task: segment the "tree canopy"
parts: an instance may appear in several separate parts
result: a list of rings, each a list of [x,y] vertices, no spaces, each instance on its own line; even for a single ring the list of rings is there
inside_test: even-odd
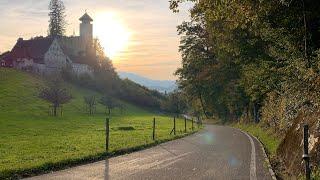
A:
[[[48,29],[49,36],[61,36],[65,35],[67,22],[66,22],[65,18],[66,18],[65,12],[65,8],[64,4],[62,0],[51,0],[49,6],[49,11],[50,9],[49,16],[50,17],[49,24],[49,31]]]
[[[190,12],[191,20],[180,25],[177,30],[181,36],[180,52],[182,53],[182,68],[178,69],[176,73],[179,77],[180,88],[195,101],[200,101],[203,111],[207,116],[216,117],[222,120],[237,120],[244,116],[251,117],[256,121],[260,120],[260,115],[267,103],[276,101],[269,98],[283,97],[290,100],[286,101],[287,108],[309,100],[316,104],[313,97],[318,97],[319,81],[320,11],[320,2],[313,0],[301,0],[285,1],[281,0],[259,1],[251,1],[247,0],[235,1],[206,0],[196,1],[190,0],[195,4]],[[178,12],[180,3],[187,2],[183,0],[174,0],[170,2],[170,7],[174,12]]]
[[[53,78],[55,79],[51,79],[47,87],[41,88],[39,92],[39,97],[44,100],[52,104],[53,114],[55,116],[57,116],[57,109],[63,105],[71,101],[72,97],[72,96],[69,92],[63,85],[63,83],[60,78]]]

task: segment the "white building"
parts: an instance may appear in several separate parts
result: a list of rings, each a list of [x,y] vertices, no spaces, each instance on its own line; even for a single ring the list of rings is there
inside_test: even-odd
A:
[[[61,72],[62,69],[69,67],[74,74],[78,75],[87,74],[93,76],[93,68],[90,66],[89,57],[95,57],[95,50],[93,44],[93,27],[91,23],[93,21],[91,17],[86,13],[79,19],[81,21],[80,28],[80,36],[64,37],[39,37],[28,40],[24,40],[21,38],[19,38],[16,44],[13,48],[3,64],[4,65],[10,65],[18,69],[30,71],[41,74],[48,74],[57,72]]]

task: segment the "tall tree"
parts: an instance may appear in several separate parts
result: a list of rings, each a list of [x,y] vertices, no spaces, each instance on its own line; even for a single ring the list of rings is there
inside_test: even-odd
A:
[[[191,10],[191,22],[182,24],[178,29],[182,38],[180,49],[182,53],[182,67],[178,71],[180,87],[190,96],[202,98],[205,111],[212,111],[213,115],[230,119],[241,116],[241,111],[249,109],[254,112],[255,120],[258,121],[259,113],[265,99],[271,91],[280,94],[295,89],[311,92],[314,88],[310,80],[318,77],[318,64],[315,51],[319,48],[319,13],[316,9],[320,6],[320,2],[313,0],[295,0],[285,1],[274,0],[257,2],[245,0],[241,1],[229,1],[207,0],[198,1],[190,0],[194,2],[194,6]],[[170,7],[177,13],[179,4],[189,0],[172,0]]]
[[[187,105],[185,97],[183,93],[178,91],[174,91],[168,95],[167,99],[162,102],[162,108],[167,112],[172,113],[177,117],[183,113],[187,110]]]
[[[62,36],[65,34],[66,28],[67,23],[65,19],[66,17],[65,12],[65,8],[64,4],[62,0],[51,0],[49,6],[49,11],[50,9],[49,16],[50,17],[49,24],[49,31],[48,29],[49,36]]]

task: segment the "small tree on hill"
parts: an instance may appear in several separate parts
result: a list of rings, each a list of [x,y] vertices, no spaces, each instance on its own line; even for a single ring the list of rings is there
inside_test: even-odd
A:
[[[49,6],[49,11],[50,9],[49,16],[50,17],[49,24],[49,31],[48,29],[49,36],[62,36],[65,34],[66,28],[66,23],[67,25],[65,18],[66,17],[65,12],[65,7],[63,2],[61,1],[63,0],[51,0]]]
[[[115,99],[110,96],[107,95],[107,96],[102,97],[99,102],[106,107],[107,110],[108,108],[108,115],[112,115],[111,114],[112,109],[116,108],[118,105]]]
[[[52,80],[48,87],[47,87],[40,89],[39,96],[42,99],[52,104],[53,116],[57,116],[57,110],[60,106],[60,109],[62,105],[68,103],[72,98],[71,94],[63,87],[62,82],[60,79],[54,79],[56,80]]]
[[[91,116],[92,115],[93,115],[95,111],[96,107],[96,97],[92,95],[93,96],[85,96],[84,99],[85,105],[86,103],[87,110]]]

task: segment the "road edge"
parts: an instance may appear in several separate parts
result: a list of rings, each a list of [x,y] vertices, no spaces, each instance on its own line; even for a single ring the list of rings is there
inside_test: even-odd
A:
[[[269,174],[270,174],[272,179],[275,180],[277,180],[276,176],[273,169],[272,168],[270,161],[267,154],[264,146],[262,142],[256,137],[251,134],[246,132],[242,130],[237,128],[231,127],[232,128],[240,131],[241,132],[250,136],[257,140],[258,143],[262,150],[264,158],[265,158],[265,163],[266,161],[269,170]]]
[[[251,135],[252,137],[256,139],[259,143],[261,148],[262,149],[265,160],[267,163],[268,169],[269,167],[269,172],[273,180],[277,180],[274,170],[273,170],[269,159],[267,154],[265,150],[265,148],[262,142],[256,137]]]

